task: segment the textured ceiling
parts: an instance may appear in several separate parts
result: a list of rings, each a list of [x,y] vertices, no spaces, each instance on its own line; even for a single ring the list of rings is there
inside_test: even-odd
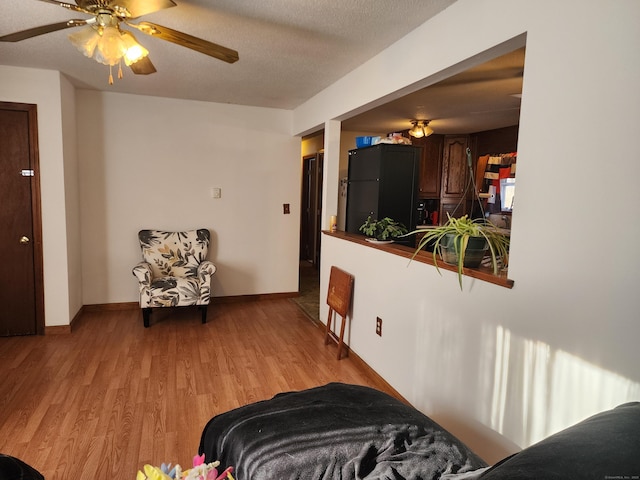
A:
[[[126,68],[124,78],[108,86],[108,67],[86,58],[72,46],[66,36],[76,28],[55,32],[14,43],[0,43],[0,64],[59,70],[77,87],[116,92],[276,108],[293,109],[452,4],[454,0],[276,0],[175,0],[176,6],[140,18],[206,39],[238,51],[240,61],[230,64],[174,44],[136,32],[137,39],[149,49],[151,58],[158,71],[150,76],[135,75]],[[428,119],[436,133],[467,133],[518,124],[520,100],[516,95],[522,92],[524,49],[520,49],[382,106],[343,121],[343,129],[352,131],[391,132],[409,129],[411,119]],[[89,17],[39,0],[1,0],[0,35],[74,18]]]
[[[0,43],[0,64],[57,70],[65,74],[74,85],[89,89],[246,105],[293,109],[456,1],[454,0],[241,0],[175,0],[178,6],[147,15],[140,19],[169,27],[239,51],[240,60],[232,65],[168,42],[136,32],[137,39],[150,51],[150,57],[158,72],[149,76],[135,75],[126,69],[124,78],[108,86],[108,67],[86,58],[71,45],[66,37],[74,28],[51,33],[14,43]],[[0,35],[74,18],[84,19],[88,17],[53,4],[34,0],[1,0]]]
[[[342,128],[350,131],[387,133],[405,130],[411,127],[410,120],[430,120],[429,126],[438,134],[463,134],[505,127],[519,124],[520,109],[525,57],[525,48],[521,48],[495,58],[438,83],[366,112],[343,121]]]

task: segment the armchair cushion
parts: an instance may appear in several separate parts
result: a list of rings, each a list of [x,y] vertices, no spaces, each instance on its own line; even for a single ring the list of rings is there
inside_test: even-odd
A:
[[[208,298],[202,303],[200,293],[199,282],[197,278],[168,276],[157,278],[151,283],[149,305],[151,307],[168,307],[194,305],[209,303]]]
[[[155,230],[143,230],[138,233],[144,261],[150,264],[154,278],[165,276],[186,277],[196,277],[199,266],[205,259],[210,241],[210,233],[207,229],[178,232],[170,232]]]

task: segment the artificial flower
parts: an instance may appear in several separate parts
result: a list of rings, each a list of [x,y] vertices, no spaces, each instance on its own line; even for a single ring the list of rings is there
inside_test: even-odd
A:
[[[138,470],[136,480],[235,480],[232,474],[233,468],[229,467],[220,473],[217,469],[221,462],[217,461],[205,464],[205,454],[194,456],[193,461],[193,468],[183,471],[178,463],[172,468],[171,463],[167,464],[163,463],[160,467],[156,467],[149,465],[144,465],[144,473]]]

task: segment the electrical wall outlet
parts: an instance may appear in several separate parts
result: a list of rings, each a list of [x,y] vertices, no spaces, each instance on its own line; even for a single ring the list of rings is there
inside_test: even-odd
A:
[[[377,317],[376,320],[376,333],[378,336],[382,336],[382,319],[379,317]]]

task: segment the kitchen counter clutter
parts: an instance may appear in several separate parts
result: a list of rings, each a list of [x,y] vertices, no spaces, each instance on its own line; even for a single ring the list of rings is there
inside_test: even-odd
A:
[[[414,254],[415,248],[396,243],[386,244],[380,244],[367,242],[365,237],[361,235],[341,231],[331,232],[323,229],[322,233],[327,235],[347,241],[359,244],[367,248],[373,248],[381,250],[391,254],[400,256],[411,259]],[[515,282],[507,277],[507,271],[501,272],[501,275],[494,275],[490,267],[481,266],[477,268],[463,268],[463,275],[507,288],[512,288]],[[427,264],[434,265],[433,257],[431,252],[421,251],[415,257],[413,261]],[[449,270],[457,273],[457,267],[439,261],[437,267],[442,270]]]

